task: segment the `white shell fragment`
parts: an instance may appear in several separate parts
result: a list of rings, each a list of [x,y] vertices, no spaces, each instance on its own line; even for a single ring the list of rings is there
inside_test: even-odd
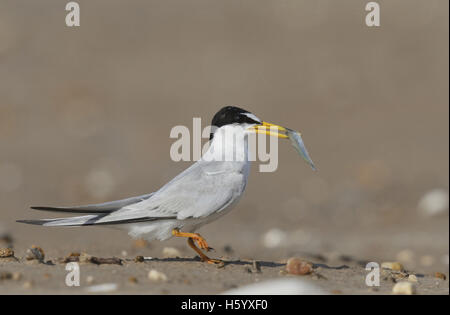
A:
[[[86,288],[86,291],[90,293],[107,293],[115,291],[118,289],[118,285],[115,283],[103,283],[105,284],[101,284],[92,286]]]
[[[433,189],[425,194],[420,200],[418,204],[418,208],[421,214],[425,216],[434,216],[442,214],[449,211],[449,195],[447,191],[443,189]]]
[[[412,295],[416,293],[415,285],[410,282],[399,282],[395,284],[392,290],[393,294]]]
[[[283,231],[279,229],[275,228],[272,228],[264,234],[262,241],[263,241],[263,245],[267,248],[275,248],[282,245],[282,244],[286,242],[287,238],[287,234]]]
[[[149,271],[148,276],[149,280],[156,282],[165,282],[167,281],[167,277],[165,274],[154,269],[153,269]]]
[[[330,293],[323,289],[308,281],[302,279],[286,278],[278,279],[269,280],[244,286],[238,288],[232,289],[222,293],[226,295],[326,295]]]

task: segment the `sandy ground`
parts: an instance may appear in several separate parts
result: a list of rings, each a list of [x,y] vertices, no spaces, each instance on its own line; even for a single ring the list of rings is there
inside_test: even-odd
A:
[[[84,248],[71,245],[47,248],[44,263],[26,260],[26,253],[23,246],[15,246],[17,259],[8,258],[0,259],[0,269],[4,277],[8,274],[13,278],[0,280],[0,293],[5,294],[17,293],[24,294],[87,294],[90,287],[100,284],[113,283],[117,285],[116,289],[103,293],[118,294],[217,294],[249,284],[265,280],[290,277],[307,281],[314,284],[331,294],[391,294],[396,281],[408,281],[408,275],[415,275],[418,280],[413,282],[417,294],[449,294],[448,280],[435,277],[435,272],[441,272],[448,278],[448,270],[444,261],[447,257],[436,255],[446,243],[436,244],[432,248],[419,244],[401,255],[404,241],[399,241],[399,231],[395,229],[384,233],[368,233],[356,242],[350,238],[334,236],[327,233],[319,233],[321,238],[330,237],[329,243],[325,245],[314,245],[306,244],[302,246],[284,245],[271,249],[264,248],[260,242],[255,241],[255,247],[248,256],[242,256],[230,244],[239,244],[239,238],[235,236],[231,237],[234,241],[209,253],[211,257],[220,258],[225,261],[225,266],[221,268],[203,263],[184,244],[181,240],[175,240],[164,243],[148,243],[134,242],[122,247],[115,244],[94,242]],[[80,263],[80,287],[67,287],[65,281],[68,273],[65,269],[66,264],[60,260],[73,252],[84,252],[103,258],[116,257],[122,259],[122,265]],[[365,282],[368,272],[365,268],[367,263],[372,261],[381,264],[399,259],[404,266],[404,271],[396,276],[396,272],[382,271],[380,275],[380,287],[368,287]],[[307,275],[291,275],[286,273],[286,260],[290,257],[300,257],[314,264],[314,273]],[[164,245],[174,245],[181,257],[165,258]],[[151,269],[161,272],[168,278],[164,281],[152,281],[148,276]],[[137,256],[146,256],[145,262],[134,261]],[[358,247],[370,243],[371,250]],[[345,247],[341,246],[330,239],[346,243]],[[348,248],[347,251],[337,252],[335,248]],[[426,237],[438,239],[437,233]],[[21,274],[19,279],[13,279],[17,274]],[[287,244],[292,244],[292,240],[287,239]],[[403,237],[409,237],[406,230]],[[357,256],[364,252],[367,256]],[[440,224],[434,224],[435,229]]]
[[[365,11],[361,1],[267,1],[253,0],[209,1],[205,0],[135,1],[81,1],[81,26],[75,29],[64,26],[65,8],[56,0],[33,2],[17,0],[0,2],[0,235],[9,235],[13,242],[0,242],[0,247],[12,246],[19,261],[0,260],[0,275],[21,273],[20,280],[0,279],[0,293],[84,293],[87,286],[107,282],[119,285],[115,293],[147,293],[186,294],[216,293],[269,278],[291,277],[280,273],[289,257],[303,257],[315,264],[315,274],[301,277],[333,293],[352,294],[390,293],[394,283],[384,275],[379,291],[366,287],[364,262],[400,261],[417,279],[418,294],[449,294],[449,281],[434,278],[435,271],[448,275],[449,233],[448,198],[449,177],[448,48],[448,0],[382,2],[381,28],[369,29],[364,23]],[[247,190],[239,205],[229,214],[199,231],[216,250],[210,255],[232,261],[221,269],[199,263],[183,239],[172,239],[164,243],[153,242],[139,249],[124,232],[102,228],[48,229],[15,223],[19,219],[54,217],[54,214],[28,210],[30,205],[70,205],[103,202],[155,191],[191,163],[170,160],[170,129],[178,124],[192,128],[192,117],[201,117],[205,127],[219,107],[235,104],[246,108],[265,120],[300,130],[319,172],[312,172],[288,143],[279,143],[279,168],[273,173],[258,173],[258,162],[253,165]],[[65,266],[56,261],[72,252],[83,252],[99,257],[120,257],[125,265],[81,265],[81,288],[69,288],[64,285]],[[49,265],[27,263],[23,258],[34,243],[44,249]],[[150,268],[167,274],[167,283],[154,283],[147,278]],[[163,247],[177,248],[182,259],[164,260]],[[139,255],[156,258],[139,264],[131,261]],[[262,264],[260,273],[251,269],[254,259]],[[424,196],[434,196],[439,196],[424,204]],[[129,282],[130,276],[137,279],[136,285]]]

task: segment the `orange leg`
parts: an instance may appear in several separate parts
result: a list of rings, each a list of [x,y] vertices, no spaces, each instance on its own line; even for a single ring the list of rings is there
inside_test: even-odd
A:
[[[173,235],[179,237],[187,237],[188,239],[187,241],[189,246],[199,255],[202,261],[217,265],[221,265],[225,264],[220,260],[212,259],[207,256],[195,245],[194,240],[198,244],[200,248],[208,251],[211,249],[208,245],[206,241],[200,234],[196,233],[191,233],[181,232],[177,229],[173,229],[172,232]]]
[[[181,232],[177,229],[173,229],[172,232],[173,235],[179,237],[186,237],[191,238],[197,243],[200,248],[208,251],[211,250],[206,241],[200,234],[196,233],[191,233]]]

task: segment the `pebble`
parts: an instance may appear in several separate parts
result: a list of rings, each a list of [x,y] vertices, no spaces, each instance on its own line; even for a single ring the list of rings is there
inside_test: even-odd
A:
[[[27,289],[31,289],[33,286],[33,282],[31,281],[27,281],[23,284],[23,288]]]
[[[148,272],[148,277],[151,281],[160,282],[165,282],[167,281],[167,277],[165,274],[154,269],[153,269]]]
[[[392,290],[393,293],[395,294],[412,295],[416,293],[415,285],[410,282],[406,282],[402,281],[395,284]]]
[[[418,280],[416,276],[417,275],[410,274],[408,277],[408,281],[411,282],[418,282]]]
[[[138,263],[139,262],[144,262],[145,260],[146,259],[142,256],[136,256],[134,260],[134,262]]]
[[[331,293],[337,295],[343,294],[342,293],[342,291],[340,290],[335,289],[337,290],[332,290]]]
[[[307,275],[312,273],[313,271],[313,265],[311,262],[298,258],[292,257],[294,258],[289,258],[286,265],[286,270],[289,274],[300,275]]]
[[[14,257],[12,256],[14,256],[14,251],[10,248],[0,248],[0,258]]]
[[[45,257],[45,253],[43,249],[40,247],[33,245],[32,246],[32,247],[28,249],[27,249],[25,257],[25,259],[29,261],[33,260],[37,260],[41,262],[43,262]]]
[[[18,272],[13,272],[12,275],[12,280],[17,281],[21,280],[23,276],[22,273]]]
[[[64,263],[75,262],[79,262],[80,253],[76,252],[71,252],[69,255],[61,259],[59,259],[59,262]]]
[[[0,281],[3,280],[7,280],[12,279],[13,276],[12,273],[11,273],[7,271],[4,271],[0,272]]]
[[[78,256],[79,258],[79,262],[82,263],[89,263],[91,262],[92,256],[86,253],[82,253]]]
[[[440,272],[435,272],[434,277],[437,278],[444,280],[446,280],[446,275]]]
[[[140,248],[144,248],[148,247],[149,243],[145,240],[141,239],[137,239],[139,240],[135,240],[133,245],[135,246],[133,247]]]
[[[94,277],[90,275],[86,277],[86,281],[88,284],[92,284],[94,281]]]
[[[86,288],[86,291],[90,293],[106,293],[115,291],[118,289],[118,285],[115,283],[103,283],[105,284],[101,284],[92,286]]]
[[[388,269],[396,271],[403,271],[404,269],[403,265],[401,263],[397,262],[384,262],[381,264],[381,268],[384,269]]]
[[[287,236],[285,232],[279,229],[275,228],[273,228],[266,232],[263,237],[263,245],[268,248],[275,248],[281,245],[286,242],[287,238]]]
[[[129,277],[128,280],[129,283],[136,284],[138,283],[138,281],[136,277]]]
[[[289,278],[283,278],[267,280],[235,288],[230,289],[222,293],[226,295],[325,295],[331,293],[321,287],[302,278],[291,277]]]
[[[171,247],[164,247],[162,253],[163,257],[166,258],[176,258],[181,256],[181,254],[179,250],[175,248]]]
[[[449,195],[447,190],[441,189],[433,189],[425,194],[420,200],[418,204],[418,208],[420,213],[425,216],[434,216],[442,214],[448,212],[449,208]]]
[[[381,274],[383,276],[383,280],[388,281],[390,281],[396,283],[402,280],[407,280],[408,276],[409,276],[407,273],[399,271],[395,271],[390,269],[382,269]]]

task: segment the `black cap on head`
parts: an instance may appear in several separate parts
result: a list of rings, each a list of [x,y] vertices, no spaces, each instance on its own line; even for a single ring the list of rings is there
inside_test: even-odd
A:
[[[241,124],[245,123],[250,124],[260,124],[261,122],[257,117],[248,111],[234,106],[226,106],[219,110],[214,116],[211,123],[212,128],[219,128],[226,125],[233,124]],[[210,134],[210,141],[213,137],[213,133]]]
[[[261,123],[256,116],[245,110],[234,106],[225,106],[215,114],[212,120],[211,125],[219,128],[225,125],[238,123],[236,124],[244,123],[253,124],[257,124]]]

